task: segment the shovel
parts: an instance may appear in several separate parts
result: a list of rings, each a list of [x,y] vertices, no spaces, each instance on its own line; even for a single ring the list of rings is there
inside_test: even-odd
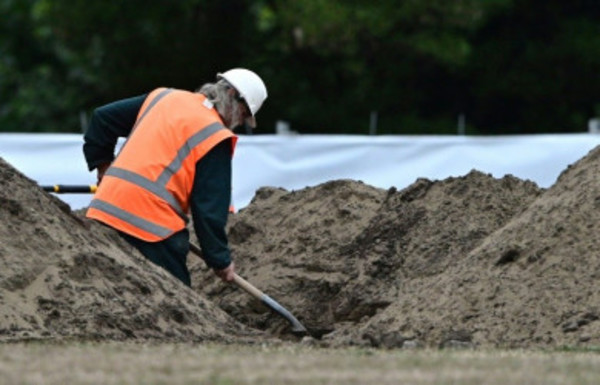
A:
[[[254,286],[236,273],[234,273],[234,278],[233,282],[238,286],[255,298],[259,300],[268,307],[279,315],[286,319],[292,325],[292,332],[296,335],[306,335],[308,332],[305,326],[304,326],[285,308],[273,299]],[[202,253],[200,248],[194,244],[190,243],[190,250],[195,254],[200,257]]]

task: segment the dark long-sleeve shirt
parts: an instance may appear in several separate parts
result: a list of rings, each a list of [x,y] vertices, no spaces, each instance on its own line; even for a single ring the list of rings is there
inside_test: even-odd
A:
[[[196,163],[194,182],[190,199],[190,208],[195,232],[203,252],[203,257],[209,267],[217,269],[222,269],[230,265],[231,259],[225,228],[230,204],[231,190],[231,145],[230,140],[225,140],[212,149]],[[113,162],[117,142],[119,137],[128,137],[135,123],[139,111],[148,94],[110,103],[98,108],[94,112],[88,129],[84,136],[83,152],[90,172],[103,163]]]

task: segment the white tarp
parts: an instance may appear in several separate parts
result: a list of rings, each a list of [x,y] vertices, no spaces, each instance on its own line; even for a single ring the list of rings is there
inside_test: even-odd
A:
[[[474,169],[491,174],[498,178],[508,174],[534,181],[541,187],[550,187],[565,168],[580,159],[600,143],[600,135],[583,133],[579,134],[476,137],[468,136],[356,136],[334,135],[270,135],[240,136],[233,163],[233,202],[237,210],[248,204],[258,188],[266,186],[282,187],[288,190],[295,190],[337,179],[355,179],[379,188],[405,188],[419,178],[439,180],[452,176],[462,176]],[[82,134],[8,134],[0,134],[0,156],[24,174],[41,185],[68,184],[95,184],[95,173],[88,172],[82,153]],[[71,205],[72,209],[84,208],[91,198],[91,194],[58,194],[57,196]]]

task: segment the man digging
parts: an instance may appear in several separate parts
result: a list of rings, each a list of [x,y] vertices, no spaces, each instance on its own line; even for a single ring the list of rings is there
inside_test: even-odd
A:
[[[207,83],[195,92],[165,88],[159,88],[147,94],[110,103],[95,110],[84,138],[83,152],[90,171],[97,170],[98,188],[85,215],[113,228],[152,262],[164,268],[189,287],[191,282],[186,260],[189,250],[188,213],[192,216],[195,232],[200,244],[205,262],[223,280],[230,283],[235,277],[235,267],[231,257],[225,228],[231,200],[231,161],[237,138],[231,129],[247,124],[254,128],[256,123],[254,117],[267,97],[266,85],[258,75],[247,69],[237,68],[218,74],[216,83]],[[118,137],[128,137],[116,158],[114,153]]]

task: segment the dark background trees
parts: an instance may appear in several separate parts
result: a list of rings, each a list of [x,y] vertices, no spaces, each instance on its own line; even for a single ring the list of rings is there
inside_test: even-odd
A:
[[[78,132],[94,107],[113,100],[143,93],[161,85],[193,90],[205,82],[214,80],[216,72],[241,65],[259,72],[269,87],[269,98],[259,115],[259,132],[273,133],[276,120],[285,120],[299,133],[368,134],[371,114],[377,113],[377,134],[456,134],[458,116],[465,117],[467,134],[506,134],[586,131],[587,120],[600,114],[600,77],[600,3],[592,0],[486,0],[386,0],[374,1],[310,0],[171,0],[110,2],[93,0],[0,0],[0,131],[41,132]]]

